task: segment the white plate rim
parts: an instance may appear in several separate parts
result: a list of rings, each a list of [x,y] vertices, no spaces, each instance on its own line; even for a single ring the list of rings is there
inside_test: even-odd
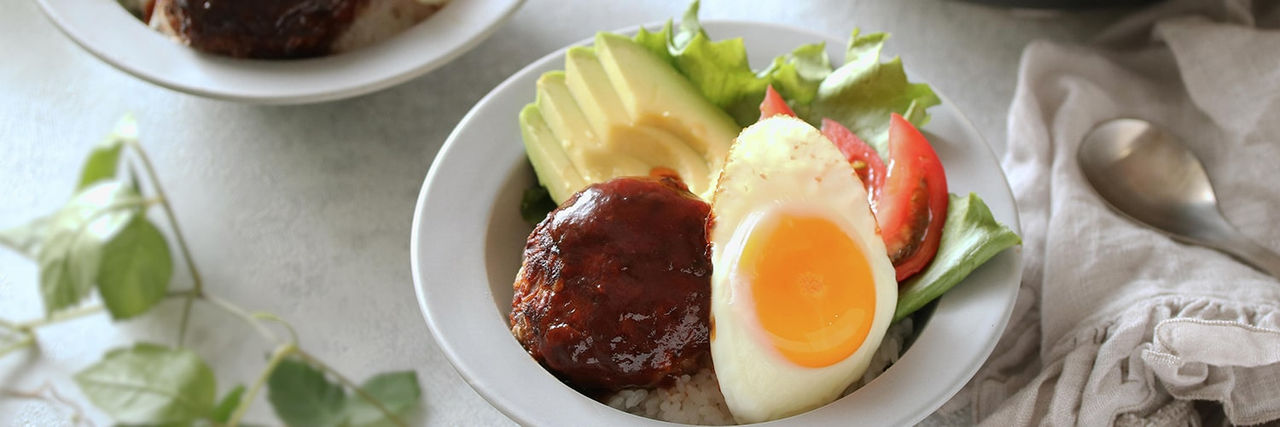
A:
[[[446,330],[434,316],[424,279],[429,274],[423,261],[425,216],[433,184],[438,182],[443,163],[461,148],[460,136],[487,107],[519,81],[527,78],[550,61],[562,61],[564,52],[570,47],[591,44],[590,38],[564,47],[531,63],[497,86],[469,111],[450,134],[432,163],[416,203],[410,243],[411,270],[421,311],[435,341],[452,365],[472,388],[503,414],[522,424],[541,424],[558,425],[578,418],[540,418],[532,414],[573,413],[573,417],[590,414],[606,424],[625,423],[636,425],[672,425],[664,422],[639,417],[615,410],[585,397],[561,385],[581,399],[570,399],[570,407],[582,411],[574,413],[569,407],[538,411],[512,404],[493,382],[493,375],[481,373],[485,369],[465,360],[459,349],[461,336],[455,331]],[[1002,252],[939,300],[933,318],[919,336],[946,334],[938,331],[954,311],[963,311],[962,300],[971,298],[980,291],[979,285],[963,286],[981,276],[1000,275],[994,289],[1003,292],[990,296],[1001,306],[998,311],[987,313],[988,323],[979,326],[988,331],[961,371],[953,372],[958,380],[918,402],[901,417],[885,421],[882,425],[908,425],[918,423],[957,393],[978,370],[994,348],[1008,322],[1021,281],[1021,246]],[[1001,178],[995,192],[982,193],[990,206],[998,199],[1003,208],[991,207],[997,218],[1021,234],[1021,225],[1011,188],[994,151],[977,130],[969,119],[956,109],[955,104],[935,87],[944,104],[939,109],[951,110],[971,145],[982,146],[979,157],[995,167],[993,172]],[[725,30],[737,27],[802,34],[812,42],[823,41],[840,47],[844,43],[840,38],[805,29],[770,23],[729,20],[705,20],[704,27],[717,38],[725,38]],[[770,425],[845,425],[849,419],[840,417],[838,405],[842,400],[801,415],[766,423]],[[885,380],[889,377],[902,377],[903,370],[892,369],[854,394],[871,395],[870,400],[882,405],[896,402],[875,398],[874,389],[888,381],[923,381],[928,373],[915,372],[907,377]],[[897,363],[908,364],[923,356],[918,342]],[[663,21],[612,31],[629,35],[642,27],[653,29],[661,26]],[[948,333],[955,337],[963,333],[973,334],[973,325],[957,329],[953,324]],[[553,381],[553,377],[525,355],[527,362]],[[508,340],[518,347],[508,333]]]
[[[36,0],[47,18],[66,36],[86,51],[115,68],[141,79],[172,90],[209,98],[248,103],[275,105],[315,103],[353,97],[399,84],[446,64],[477,45],[489,36],[518,9],[525,0],[458,0],[447,5],[430,18],[398,35],[373,45],[336,55],[300,60],[265,60],[237,59],[202,53],[173,41],[146,26],[113,0]]]

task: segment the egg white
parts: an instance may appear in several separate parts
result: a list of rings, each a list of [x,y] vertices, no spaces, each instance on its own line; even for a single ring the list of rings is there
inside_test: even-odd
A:
[[[767,421],[801,413],[835,401],[847,387],[862,375],[891,322],[897,299],[897,283],[863,187],[849,162],[818,130],[797,118],[776,116],[744,129],[733,145],[715,191],[712,205],[713,221],[709,234],[713,264],[711,310],[714,330],[711,342],[711,353],[720,388],[736,421],[744,423]],[[786,358],[774,347],[756,317],[750,281],[738,272],[738,261],[751,230],[781,214],[823,217],[836,225],[856,243],[872,269],[876,298],[872,325],[863,343],[845,360],[820,368],[798,366]]]

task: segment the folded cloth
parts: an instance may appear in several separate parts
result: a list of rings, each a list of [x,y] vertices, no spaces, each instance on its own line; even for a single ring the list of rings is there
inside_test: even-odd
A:
[[[1249,425],[1280,419],[1280,282],[1213,250],[1178,243],[1116,215],[1091,189],[1075,161],[1079,142],[1096,123],[1121,116],[1152,120],[1178,137],[1204,161],[1224,212],[1232,223],[1263,246],[1280,250],[1280,70],[1280,32],[1264,29],[1280,26],[1280,3],[1196,0],[1159,4],[1119,23],[1087,47],[1034,42],[1025,49],[1008,120],[1008,149],[1002,161],[1015,194],[1023,225],[1025,268],[1021,294],[1007,329],[989,361],[947,409],[962,409],[984,425],[1200,425],[1205,406],[1224,413],[1231,423]],[[1220,405],[1195,405],[1195,401],[1217,401]]]

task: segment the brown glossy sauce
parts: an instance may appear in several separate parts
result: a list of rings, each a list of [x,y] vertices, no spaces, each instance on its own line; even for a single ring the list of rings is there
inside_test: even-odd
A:
[[[156,5],[156,0],[147,0],[143,3],[142,10],[142,21],[145,23],[150,22],[152,16]]]
[[[670,178],[680,183],[687,191],[687,188],[680,179],[678,172],[670,168],[659,166],[651,168],[649,176],[656,178],[664,178],[662,177]]]
[[[707,256],[705,227],[709,206],[683,188],[682,184],[670,178],[622,178],[590,186],[569,199],[535,228],[526,245],[523,265],[516,281],[511,320],[513,334],[532,356],[569,385],[589,394],[626,388],[656,386],[709,365],[709,318],[711,261]]]
[[[332,43],[354,20],[357,10],[370,0],[174,0],[169,3],[167,12],[174,30],[184,36],[194,48],[204,51],[236,57],[267,58],[298,58],[324,55],[330,52]]]

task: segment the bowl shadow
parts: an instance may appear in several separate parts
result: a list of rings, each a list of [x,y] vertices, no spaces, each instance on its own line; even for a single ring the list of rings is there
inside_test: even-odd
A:
[[[485,244],[485,260],[487,279],[497,311],[505,324],[509,316],[514,292],[513,283],[522,261],[523,250],[527,237],[534,227],[524,221],[520,213],[520,207],[523,191],[536,183],[536,177],[530,164],[522,158],[516,165],[510,166],[502,188],[493,202],[487,229]]]

